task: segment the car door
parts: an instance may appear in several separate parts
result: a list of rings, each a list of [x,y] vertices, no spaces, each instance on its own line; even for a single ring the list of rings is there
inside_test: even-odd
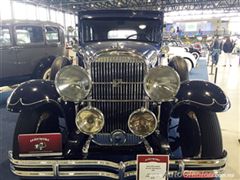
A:
[[[64,46],[65,46],[64,42],[65,42],[64,38],[64,34],[63,30],[60,27],[48,25],[46,26],[45,27],[45,32],[47,48],[46,50],[48,55],[51,56],[60,56],[64,55]]]
[[[42,59],[46,58],[45,44],[44,37],[43,29],[41,25],[34,25],[28,24],[30,25],[21,24],[17,24],[19,25],[15,25],[14,29],[15,33],[16,45],[17,52],[16,54],[18,62],[18,68],[17,70],[19,75],[32,75],[36,68]]]
[[[16,52],[14,48],[12,34],[12,29],[10,25],[5,25],[0,26],[0,81],[6,81],[10,78],[12,78],[15,76],[17,76],[16,67],[17,67],[17,63]]]

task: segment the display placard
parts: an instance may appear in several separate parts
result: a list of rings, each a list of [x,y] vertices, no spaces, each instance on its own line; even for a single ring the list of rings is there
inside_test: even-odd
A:
[[[22,157],[26,157],[45,156],[58,156],[62,155],[62,137],[61,133],[45,133],[41,134],[21,134],[18,136],[19,150],[19,156]]]
[[[169,161],[169,156],[167,155],[138,155],[137,158],[137,180],[166,180],[168,179]]]

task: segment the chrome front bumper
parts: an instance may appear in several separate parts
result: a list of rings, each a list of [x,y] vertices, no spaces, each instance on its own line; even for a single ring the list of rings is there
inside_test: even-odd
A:
[[[123,179],[134,178],[136,175],[136,162],[135,160],[117,163],[111,161],[97,160],[21,160],[13,159],[12,153],[13,152],[9,151],[9,156],[11,171],[16,175],[22,177],[31,177],[35,178],[40,177],[56,178],[56,177],[64,179],[68,177],[72,179],[76,178],[78,179],[85,178],[89,178],[100,177],[110,179]],[[224,157],[220,159],[193,160],[189,159],[175,160],[170,160],[170,164],[169,177],[174,177],[185,174],[202,173],[215,175],[215,177],[221,176],[223,173],[223,169],[226,163],[226,157],[228,153],[224,152]],[[173,171],[171,167],[175,167]]]

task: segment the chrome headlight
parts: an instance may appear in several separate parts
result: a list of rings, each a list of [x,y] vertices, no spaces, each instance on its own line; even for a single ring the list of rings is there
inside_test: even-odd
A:
[[[92,85],[92,83],[91,78],[86,70],[79,66],[75,66],[69,65],[71,66],[66,66],[59,71],[56,75],[55,81],[55,85],[58,92],[63,98],[65,100],[74,102],[78,102],[87,97],[91,89]]]
[[[100,110],[96,108],[90,107],[85,107],[77,113],[75,121],[76,123],[77,128],[83,133],[89,135],[90,135],[96,134],[101,131],[104,125],[104,116]]]
[[[179,76],[175,70],[170,67],[166,66],[161,66],[150,69],[144,79],[144,87],[145,91],[147,94],[152,100],[160,102],[161,101],[168,101],[174,98],[176,95],[179,89],[180,85],[180,80]]]
[[[144,108],[142,108],[135,111],[129,116],[128,123],[129,130],[135,135],[137,136],[144,137],[151,135],[156,129],[157,127],[157,119],[154,113]]]

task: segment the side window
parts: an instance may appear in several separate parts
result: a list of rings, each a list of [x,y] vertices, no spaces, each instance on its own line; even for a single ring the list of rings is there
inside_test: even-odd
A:
[[[36,43],[40,43],[44,42],[42,27],[36,26],[16,26],[15,31],[16,29],[16,43],[19,44],[25,44]]]
[[[60,33],[58,28],[54,27],[47,26],[45,32],[46,30],[46,39],[48,43],[59,42],[60,42]]]
[[[8,27],[0,26],[0,47],[3,46],[10,46],[11,44],[11,42],[10,31]]]

